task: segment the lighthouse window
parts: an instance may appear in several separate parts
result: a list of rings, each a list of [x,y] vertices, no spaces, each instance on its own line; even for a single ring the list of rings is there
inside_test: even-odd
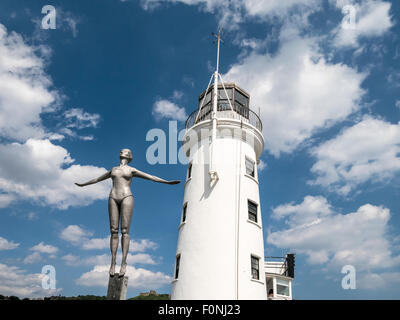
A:
[[[257,213],[258,205],[253,202],[249,200],[248,201],[248,216],[249,220],[250,220],[257,223]]]
[[[188,172],[187,179],[190,179],[191,178],[192,170],[192,164],[191,162],[188,166]]]
[[[251,256],[251,268],[252,278],[258,280],[259,280],[259,258],[255,257],[256,256]]]
[[[277,294],[280,295],[289,296],[289,282],[286,280],[281,279],[277,279],[276,281],[277,285]]]
[[[250,159],[246,157],[245,162],[246,170],[246,174],[250,175],[251,177],[255,177],[255,162]]]
[[[182,218],[182,222],[185,222],[186,220],[187,203],[185,203],[183,207]]]
[[[178,279],[179,274],[180,260],[181,255],[179,254],[176,258],[175,274],[175,279]]]

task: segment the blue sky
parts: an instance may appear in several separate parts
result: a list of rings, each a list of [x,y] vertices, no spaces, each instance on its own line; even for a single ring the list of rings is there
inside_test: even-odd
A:
[[[72,182],[92,179],[119,163],[119,149],[132,148],[134,167],[167,179],[184,179],[187,167],[182,164],[149,164],[145,153],[152,143],[145,138],[150,129],[159,128],[168,133],[169,121],[177,121],[179,131],[184,127],[184,119],[195,109],[198,96],[206,86],[215,66],[216,49],[210,33],[222,26],[225,32],[221,55],[221,71],[225,81],[233,81],[250,93],[252,109],[261,111],[266,143],[259,175],[266,255],[282,255],[289,251],[296,252],[296,275],[293,290],[296,299],[359,299],[400,298],[400,268],[399,204],[400,168],[400,60],[399,21],[400,5],[397,1],[367,0],[293,0],[289,1],[143,0],[54,1],[50,2],[1,0],[0,9],[0,294],[39,297],[50,293],[40,287],[42,266],[52,265],[56,268],[57,294],[68,295],[89,294],[106,295],[105,271],[109,263],[107,198],[110,186],[107,182],[78,190]],[[183,184],[171,186],[136,179],[132,186],[135,202],[131,233],[129,297],[150,289],[169,293],[174,261],[183,194]],[[56,30],[41,30],[42,6],[52,4],[57,12]],[[341,268],[352,264],[357,270],[357,290],[343,290]],[[347,19],[345,7],[355,11],[354,23]]]

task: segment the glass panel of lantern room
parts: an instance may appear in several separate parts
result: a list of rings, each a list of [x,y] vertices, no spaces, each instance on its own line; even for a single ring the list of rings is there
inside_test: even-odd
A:
[[[225,88],[219,88],[218,91],[218,111],[221,111],[230,110],[229,100],[230,100],[232,104],[232,88],[226,88],[226,93],[224,89]]]
[[[248,119],[249,117],[249,110],[248,112],[249,106],[249,99],[239,91],[236,88],[234,96],[235,101],[234,106],[235,111],[239,113],[241,115]]]
[[[202,106],[198,119],[198,121],[202,121],[206,119],[211,118],[211,112],[212,106],[211,102],[212,96],[212,91],[210,88],[208,92],[205,96],[203,95],[202,94],[199,98],[199,109],[201,105]]]

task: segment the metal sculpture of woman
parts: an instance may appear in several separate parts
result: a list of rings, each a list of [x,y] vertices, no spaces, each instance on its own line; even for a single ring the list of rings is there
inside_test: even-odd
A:
[[[127,165],[132,159],[132,152],[128,149],[124,149],[120,151],[120,165],[111,169],[110,171],[99,177],[82,184],[74,183],[78,186],[81,187],[96,183],[111,178],[113,183],[112,189],[109,196],[108,205],[111,235],[110,242],[110,247],[112,255],[111,266],[109,272],[110,276],[114,276],[115,272],[116,259],[116,255],[118,247],[119,237],[119,225],[121,220],[121,233],[122,261],[119,276],[124,276],[127,265],[126,259],[128,254],[130,241],[129,232],[134,204],[134,198],[130,189],[131,182],[133,177],[137,177],[157,182],[168,184],[177,184],[181,182],[177,180],[169,181],[160,178],[140,171]]]

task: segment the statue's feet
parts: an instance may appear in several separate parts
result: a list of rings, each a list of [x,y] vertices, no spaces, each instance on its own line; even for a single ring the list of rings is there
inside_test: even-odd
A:
[[[126,263],[122,263],[121,266],[119,273],[119,277],[123,277],[125,275],[126,271],[127,264]]]
[[[111,264],[109,272],[109,273],[112,278],[115,274],[115,268],[116,264],[114,263],[112,264]]]

